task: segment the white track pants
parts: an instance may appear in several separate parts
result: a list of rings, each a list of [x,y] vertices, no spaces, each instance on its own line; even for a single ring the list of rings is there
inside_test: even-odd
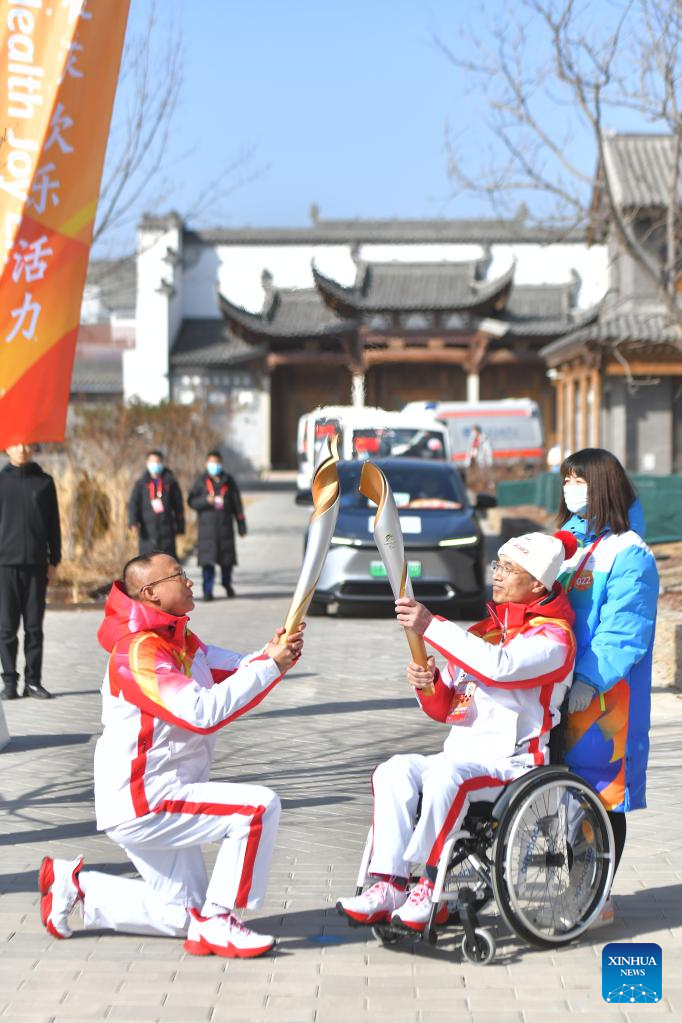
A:
[[[166,800],[163,812],[150,814],[108,830],[107,834],[122,847],[142,877],[141,881],[116,877],[101,872],[82,870],[78,878],[84,893],[84,920],[86,928],[107,928],[119,931],[183,936],[188,926],[187,908],[194,907],[209,915],[236,908],[258,908],[264,896],[280,813],[280,800],[270,789],[254,785],[207,782],[180,787],[172,800]],[[207,877],[201,846],[213,842],[222,842],[210,881]]]
[[[495,766],[469,763],[453,763],[442,753],[430,756],[415,754],[397,755],[378,766],[373,776],[374,808],[373,854],[369,867],[370,873],[409,877],[412,864],[437,865],[444,845],[450,834],[460,827],[471,801],[494,801],[499,794],[502,786],[525,772],[529,768],[508,761],[498,762]],[[419,821],[415,824],[420,793],[422,800]]]

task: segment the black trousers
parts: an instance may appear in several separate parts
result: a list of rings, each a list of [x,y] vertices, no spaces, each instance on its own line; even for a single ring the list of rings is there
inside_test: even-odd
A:
[[[212,594],[214,585],[215,575],[215,565],[211,564],[202,566],[202,570],[203,590],[205,595]],[[224,564],[219,566],[221,570],[221,580],[223,587],[228,588],[231,584],[233,564],[225,565]]]
[[[626,816],[624,812],[619,812],[607,811],[607,815],[611,824],[614,837],[615,851],[615,861],[614,878],[617,870],[623,853],[626,837]]]
[[[33,684],[41,681],[43,646],[43,631],[42,627],[45,609],[47,582],[47,565],[0,566],[0,662],[4,684],[15,688],[18,676],[16,668],[18,648],[18,632],[22,619],[24,628],[25,682]]]

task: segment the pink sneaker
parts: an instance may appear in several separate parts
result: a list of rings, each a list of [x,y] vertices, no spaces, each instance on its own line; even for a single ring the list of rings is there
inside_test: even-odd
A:
[[[245,926],[232,912],[210,917],[203,917],[196,909],[189,909],[190,919],[188,934],[183,946],[186,952],[196,955],[208,955],[213,954],[227,958],[250,958],[262,955],[274,946],[276,940],[273,936],[259,934]]]
[[[404,903],[408,895],[407,891],[399,888],[390,881],[382,880],[375,883],[369,888],[358,896],[339,899],[336,904],[337,911],[354,921],[366,925],[371,925],[390,921],[391,914]]]
[[[419,882],[413,887],[403,905],[392,915],[391,922],[415,931],[422,932],[428,922],[432,906],[433,885],[427,878],[420,878]],[[448,903],[440,903],[435,919],[436,924],[443,924],[447,922],[449,915]]]
[[[42,896],[40,908],[42,922],[51,935],[59,939],[71,938],[72,933],[68,925],[68,918],[78,902],[83,901],[84,895],[78,880],[78,875],[83,865],[83,856],[71,861],[46,857],[42,861],[39,873],[39,890]]]

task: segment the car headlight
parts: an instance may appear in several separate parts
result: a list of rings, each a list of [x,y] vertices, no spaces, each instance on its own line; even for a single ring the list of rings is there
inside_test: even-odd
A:
[[[338,536],[333,536],[331,539],[331,544],[333,545],[356,546],[360,546],[362,542],[361,540],[353,538],[349,538]]]
[[[475,544],[479,541],[479,537],[475,535],[471,536],[441,540],[438,545],[441,547],[469,546]]]

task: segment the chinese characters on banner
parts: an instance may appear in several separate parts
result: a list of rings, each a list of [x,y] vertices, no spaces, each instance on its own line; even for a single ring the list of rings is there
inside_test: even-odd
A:
[[[0,13],[0,267],[0,449],[13,443],[63,440],[82,296],[129,4],[129,0],[1,0]]]

